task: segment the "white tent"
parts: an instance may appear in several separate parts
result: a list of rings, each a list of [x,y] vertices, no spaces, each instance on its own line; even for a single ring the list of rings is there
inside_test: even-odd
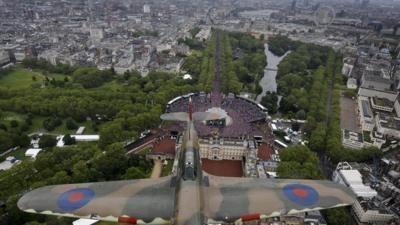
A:
[[[193,77],[189,74],[185,74],[183,77],[184,80],[189,80],[187,79],[191,80],[192,78]]]
[[[57,137],[57,141],[58,139],[56,146],[59,147],[64,147],[64,140],[63,142],[64,135],[61,135]]]
[[[83,133],[85,129],[85,128],[86,127],[83,126],[79,127],[79,128],[76,132],[77,136],[78,135],[84,134]]]
[[[71,135],[71,137],[74,137],[76,141],[98,141],[100,137],[99,135]]]
[[[36,158],[36,157],[42,149],[38,148],[29,148],[31,149],[27,149],[26,153],[25,151],[25,156],[28,157]]]
[[[98,220],[86,219],[79,219],[75,221],[74,220],[73,225],[90,225],[94,224],[98,222]]]

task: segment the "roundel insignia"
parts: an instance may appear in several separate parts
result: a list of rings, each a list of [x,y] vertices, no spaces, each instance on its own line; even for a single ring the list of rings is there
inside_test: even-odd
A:
[[[318,202],[319,198],[319,195],[317,191],[312,187],[307,185],[301,184],[289,184],[283,187],[283,192],[286,197],[293,202],[299,205],[305,206],[309,206],[314,204]]]
[[[93,190],[88,188],[75,188],[77,189],[72,189],[65,192],[60,195],[57,202],[59,207],[60,208],[65,211],[72,211],[80,208],[84,206],[88,203],[94,198],[95,194]]]

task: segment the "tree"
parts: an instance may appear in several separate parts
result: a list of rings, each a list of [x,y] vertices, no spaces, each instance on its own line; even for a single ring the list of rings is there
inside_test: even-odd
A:
[[[66,171],[59,171],[52,177],[48,180],[49,184],[55,185],[58,184],[65,184],[70,182],[71,181],[71,177],[68,175]]]
[[[39,147],[42,148],[47,148],[54,147],[57,143],[57,141],[55,137],[50,135],[42,135],[44,136],[40,137],[39,143]]]
[[[108,147],[106,152],[95,159],[93,161],[93,168],[95,169],[102,174],[104,178],[108,180],[112,179],[116,179],[119,178],[118,175],[122,175],[125,171],[127,168],[127,162],[128,162],[125,149],[119,144],[113,144]]]
[[[71,118],[69,118],[67,119],[65,124],[67,129],[70,130],[74,130],[78,128],[79,127],[77,123]]]
[[[146,178],[146,174],[144,173],[143,172],[140,168],[134,167],[130,167],[132,168],[128,168],[125,173],[122,177],[122,178],[127,180],[132,179],[139,179]]]
[[[85,161],[81,160],[80,161],[76,163],[73,167],[72,172],[73,173],[72,178],[74,182],[85,182],[89,181],[91,176],[90,177],[91,172],[88,167]]]
[[[71,137],[71,136],[70,134],[66,134],[63,138],[63,141],[65,145],[72,145],[76,143],[76,141],[75,137]]]
[[[296,118],[300,120],[305,120],[306,118],[306,113],[304,109],[299,110],[296,114]]]
[[[93,88],[98,87],[105,83],[105,82],[110,81],[113,77],[113,75],[112,70],[107,70],[101,71],[95,68],[79,68],[73,72],[73,76],[74,82],[80,83],[85,88]]]
[[[25,121],[27,125],[32,125],[33,116],[32,113],[28,113],[26,117]]]
[[[326,219],[329,225],[351,225],[353,224],[352,220],[351,215],[346,208],[332,208],[334,209],[329,209],[324,211],[325,216],[326,214]]]
[[[43,121],[43,126],[46,130],[51,131],[53,130],[58,126],[62,124],[62,120],[57,117],[50,117]]]
[[[267,109],[270,114],[274,114],[277,112],[278,104],[277,106],[278,98],[278,97],[276,93],[274,92],[267,92],[265,96],[262,98],[261,103]]]
[[[309,179],[318,179],[322,178],[322,173],[319,167],[319,161],[317,157],[308,147],[301,145],[295,145],[287,148],[280,153],[281,162],[277,170],[279,177],[284,178],[293,178],[300,179],[304,178]]]
[[[111,122],[113,123],[105,124],[100,131],[100,145],[105,147],[106,146],[113,143],[126,140],[130,138],[131,138],[130,132],[124,130],[122,125],[118,122]]]
[[[29,220],[29,216],[26,216],[17,206],[17,202],[19,198],[19,196],[17,195],[13,195],[9,197],[6,203],[6,209],[8,216],[8,224],[23,224],[27,221]]]
[[[14,144],[15,146],[19,146],[25,148],[23,147],[28,147],[30,144],[31,139],[30,139],[28,135],[24,134],[18,134],[20,135],[16,135],[14,140]]]
[[[19,124],[17,120],[11,120],[10,122],[10,126],[13,128],[18,127]]]
[[[0,152],[4,151],[12,147],[13,145],[12,137],[11,137],[9,133],[4,131],[5,130],[0,130]]]
[[[34,162],[34,167],[41,173],[43,173],[43,171],[45,171],[44,174],[48,177],[53,176],[53,171],[48,168],[52,168],[56,163],[56,160],[52,152],[48,151],[47,151],[38,155],[35,161]],[[48,169],[48,171],[46,171],[44,170]]]
[[[201,28],[197,27],[195,27],[189,30],[189,31],[191,34],[192,38],[196,38],[194,37],[200,32]]]
[[[320,122],[322,123],[318,123],[317,127],[312,131],[310,137],[309,141],[311,150],[315,151],[316,152],[324,152],[325,150],[326,129],[324,122]]]
[[[291,50],[295,50],[298,47],[299,43],[291,40],[287,37],[278,35],[279,36],[272,37],[268,39],[268,44],[269,50],[273,53],[278,56],[280,56],[284,55],[287,51]]]

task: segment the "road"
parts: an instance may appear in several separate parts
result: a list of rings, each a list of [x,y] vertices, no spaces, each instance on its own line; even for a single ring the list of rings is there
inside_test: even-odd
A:
[[[215,47],[215,61],[214,76],[212,86],[211,100],[213,108],[214,107],[221,107],[222,97],[220,88],[221,84],[221,67],[220,63],[221,57],[221,41],[220,32],[217,31],[215,34],[216,34]]]
[[[152,178],[159,178],[161,174],[162,168],[162,164],[161,160],[154,160],[154,165],[151,176],[149,177]]]

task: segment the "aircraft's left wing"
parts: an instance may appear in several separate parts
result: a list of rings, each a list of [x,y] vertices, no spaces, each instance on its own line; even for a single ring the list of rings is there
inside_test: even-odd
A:
[[[204,186],[205,202],[204,213],[210,222],[232,222],[256,220],[264,218],[293,214],[310,211],[345,206],[350,205],[354,203],[355,197],[351,190],[344,186],[327,180],[302,180],[280,179],[239,178],[217,177],[209,175],[207,185]]]
[[[18,202],[18,207],[25,212],[71,217],[84,218],[91,218],[99,220],[118,222],[136,223],[141,224],[145,223],[158,224],[168,224],[168,222],[173,216],[175,194],[175,190],[171,185],[171,177],[167,177],[156,179],[146,179],[90,183],[61,185],[49,186],[40,188],[27,193]]]

